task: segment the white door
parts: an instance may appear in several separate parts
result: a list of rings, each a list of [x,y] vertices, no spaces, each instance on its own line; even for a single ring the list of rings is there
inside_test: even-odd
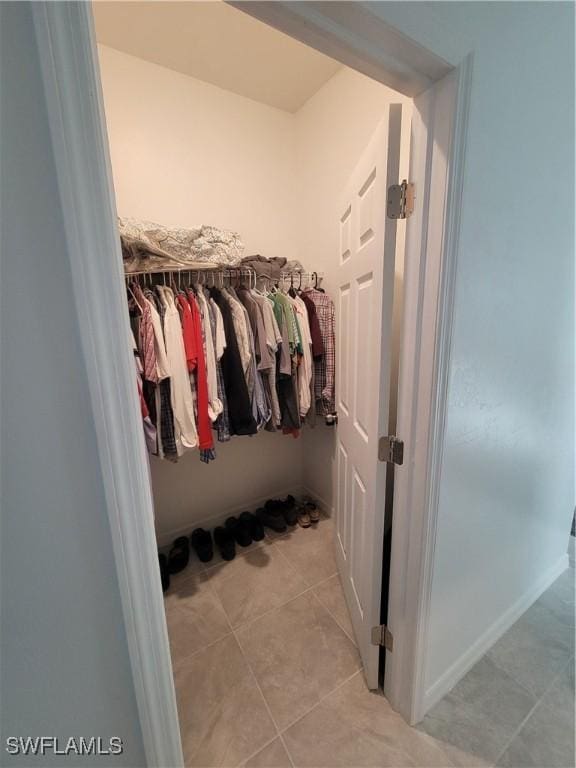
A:
[[[391,105],[353,172],[343,195],[339,215],[339,256],[338,289],[335,298],[337,339],[336,404],[338,415],[335,480],[337,561],[369,688],[378,688],[379,647],[371,644],[371,629],[380,624],[386,473],[386,464],[378,460],[378,441],[388,430],[392,320],[396,231],[396,222],[386,217],[387,186],[398,183],[400,145],[401,105]]]

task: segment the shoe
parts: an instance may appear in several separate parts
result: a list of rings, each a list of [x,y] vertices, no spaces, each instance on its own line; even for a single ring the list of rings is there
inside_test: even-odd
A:
[[[224,524],[230,534],[240,546],[245,547],[249,546],[252,542],[252,537],[250,527],[245,524],[242,520],[235,517],[229,517]]]
[[[180,572],[185,569],[189,561],[189,543],[187,537],[178,537],[174,542],[168,557],[168,569],[170,574],[175,574]]]
[[[264,537],[264,527],[261,521],[253,514],[249,512],[243,512],[239,517],[239,522],[245,525],[249,529],[253,541],[261,541]]]
[[[297,513],[297,521],[299,526],[303,528],[309,528],[311,524],[311,518],[309,513],[306,507],[300,507]]]
[[[233,560],[236,554],[234,537],[230,530],[222,526],[217,526],[214,531],[214,539],[215,543],[219,549],[223,560],[228,561]]]
[[[320,519],[320,511],[317,506],[314,502],[309,501],[305,503],[305,507],[309,514],[312,523],[318,523]]]
[[[277,532],[282,533],[286,531],[286,524],[283,516],[279,511],[263,508],[256,509],[256,516],[264,526],[268,527]]]
[[[169,589],[170,583],[170,574],[168,568],[168,560],[165,554],[159,554],[159,561],[161,580],[163,593]]]
[[[202,528],[196,528],[191,535],[191,544],[201,562],[210,562],[213,558],[213,546],[210,532],[205,530]]]
[[[298,513],[297,511],[294,497],[292,495],[288,495],[288,497],[282,502],[280,502],[281,506],[282,513],[287,524],[291,526],[296,525],[298,518]]]

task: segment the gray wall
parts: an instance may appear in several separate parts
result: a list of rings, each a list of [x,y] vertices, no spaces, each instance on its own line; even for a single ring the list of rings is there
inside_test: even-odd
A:
[[[0,4],[0,130],[1,140],[0,341],[2,384],[0,396],[1,482],[1,698],[2,726],[1,763],[6,765],[5,736],[120,736],[125,743],[123,757],[99,759],[107,765],[143,766],[145,762],[130,668],[87,385],[72,299],[72,289],[67,252],[29,4],[4,2]],[[13,765],[62,764],[65,758],[13,758]],[[82,764],[98,761],[83,757]]]
[[[475,57],[458,269],[449,392],[447,434],[442,473],[438,535],[435,552],[431,616],[431,642],[428,648],[426,683],[430,689],[475,642],[556,566],[566,551],[574,501],[574,13],[572,4],[519,2],[381,3],[371,5],[386,21],[454,64],[472,49]]]

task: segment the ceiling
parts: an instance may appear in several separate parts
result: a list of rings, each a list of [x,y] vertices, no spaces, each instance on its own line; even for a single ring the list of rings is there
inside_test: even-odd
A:
[[[291,112],[297,111],[341,66],[338,62],[220,1],[198,2],[111,2],[99,1],[93,3],[97,42],[176,71],[186,74],[249,98]]]

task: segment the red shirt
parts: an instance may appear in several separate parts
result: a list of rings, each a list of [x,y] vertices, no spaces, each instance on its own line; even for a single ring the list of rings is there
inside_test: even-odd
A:
[[[194,332],[194,326],[192,312],[188,300],[181,294],[177,294],[178,307],[181,321],[183,338],[188,371],[193,372],[196,366],[196,358]]]
[[[191,360],[196,381],[198,420],[198,430],[199,446],[200,450],[213,448],[212,426],[208,411],[208,394],[207,375],[202,332],[201,316],[199,308],[193,295],[189,290],[188,295],[188,304],[191,315],[191,343],[190,354],[186,351],[187,360]],[[184,301],[184,297],[179,297]]]

